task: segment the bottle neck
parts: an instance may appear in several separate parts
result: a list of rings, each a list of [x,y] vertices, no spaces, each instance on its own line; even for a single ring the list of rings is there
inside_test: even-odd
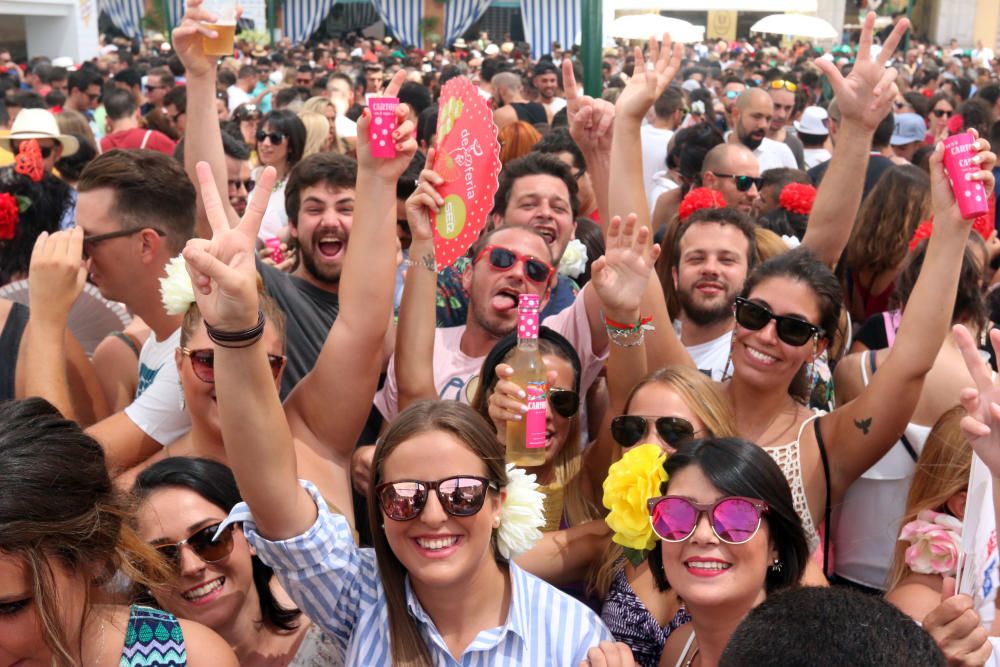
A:
[[[533,351],[538,349],[538,337],[518,337],[517,347],[522,350]]]
[[[525,309],[519,307],[518,316],[518,337],[517,348],[524,350],[538,350],[539,317],[539,311],[535,308]]]

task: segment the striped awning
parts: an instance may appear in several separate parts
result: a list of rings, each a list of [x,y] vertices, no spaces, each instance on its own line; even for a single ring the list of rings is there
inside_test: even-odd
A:
[[[421,25],[423,17],[423,0],[372,0],[379,17],[385,22],[389,31],[403,44],[413,46],[420,46],[422,42]]]
[[[559,42],[562,48],[568,50],[574,43],[580,31],[581,0],[562,0],[557,2],[552,0],[520,0],[526,39],[531,45],[533,58],[537,59],[552,52],[552,42]]]
[[[113,24],[131,39],[142,38],[142,19],[145,13],[145,5],[144,0],[99,0],[99,11],[107,12]]]
[[[293,44],[305,43],[326,18],[337,0],[285,0],[284,27],[284,35],[290,39]]]
[[[484,14],[491,4],[492,0],[449,0],[445,6],[445,25],[444,38],[445,44],[451,44],[460,37]]]

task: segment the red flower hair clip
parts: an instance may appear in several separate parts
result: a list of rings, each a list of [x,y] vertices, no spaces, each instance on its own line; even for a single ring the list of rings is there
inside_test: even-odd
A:
[[[811,185],[798,183],[790,183],[783,189],[779,198],[779,203],[780,207],[792,213],[808,216],[811,212],[816,196],[817,192],[816,188]]]
[[[913,252],[921,241],[925,239],[929,239],[932,234],[933,228],[933,218],[920,223],[916,229],[914,234],[909,243],[909,251]]]
[[[44,165],[39,145],[37,140],[31,139],[20,143],[18,153],[15,159],[15,171],[29,178],[34,182],[40,182],[44,175]]]
[[[995,219],[995,206],[992,196],[989,203],[989,211],[987,214],[978,216],[973,221],[972,229],[980,235],[985,240],[989,240],[990,236],[994,233],[996,229],[993,222]],[[933,230],[933,215],[930,219],[920,223],[909,243],[909,251],[912,252],[921,240],[930,238]]]
[[[691,189],[681,202],[678,211],[680,221],[683,221],[695,212],[702,209],[711,208],[723,208],[727,206],[724,198],[720,192],[703,187],[699,187]]]
[[[27,209],[31,204],[30,200],[26,197],[22,196],[16,196],[3,191],[0,195],[0,241],[13,239],[15,235],[20,219],[20,213]]]

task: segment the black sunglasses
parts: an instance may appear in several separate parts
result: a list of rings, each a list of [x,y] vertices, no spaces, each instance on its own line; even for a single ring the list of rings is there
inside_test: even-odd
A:
[[[746,192],[750,190],[752,186],[756,186],[758,191],[762,189],[763,179],[759,177],[753,177],[749,176],[718,173],[713,172],[716,177],[723,178],[731,178],[734,180],[737,190],[741,192]]]
[[[154,227],[139,227],[141,228],[126,229],[108,233],[89,236],[85,236],[83,240],[83,254],[84,258],[88,257],[94,246],[105,241],[117,238],[132,236],[147,229],[154,231],[158,236],[163,237],[167,236],[164,231]]]
[[[44,159],[48,159],[52,154],[54,147],[52,146],[43,146],[39,145],[40,154]],[[11,142],[11,147],[14,154],[18,153],[23,142]]]
[[[275,146],[280,145],[284,142],[285,138],[284,134],[280,132],[272,132],[268,133],[263,130],[257,130],[255,137],[256,137],[257,142],[262,143],[265,139],[269,139],[271,144]]]
[[[674,447],[692,438],[695,434],[695,430],[690,422],[682,418],[676,417],[651,417],[636,415],[621,415],[612,419],[611,426],[611,432],[614,439],[621,447],[629,448],[639,443],[646,434],[649,421],[654,421],[656,432],[663,441]]]
[[[547,399],[554,412],[564,418],[568,419],[577,414],[580,403],[579,394],[575,391],[569,389],[553,388],[548,391]]]
[[[824,335],[823,329],[805,320],[798,317],[775,315],[769,308],[741,297],[737,297],[735,307],[735,317],[738,324],[747,329],[756,331],[764,328],[772,319],[775,321],[778,338],[787,344],[798,347],[804,345],[812,338]]]
[[[247,193],[252,192],[255,186],[255,180],[251,179],[244,180],[236,179],[230,179],[226,181],[230,188],[238,190],[241,186],[246,189]]]
[[[220,522],[208,526],[196,532],[184,540],[171,544],[158,544],[153,546],[170,565],[179,571],[181,560],[181,546],[188,545],[200,559],[206,563],[216,563],[228,557],[233,549],[233,530],[236,524],[229,524],[216,539],[213,539],[221,524]]]
[[[397,521],[408,521],[417,517],[425,507],[430,491],[435,491],[443,509],[450,515],[458,517],[466,517],[476,515],[483,506],[488,488],[499,492],[499,485],[483,477],[461,475],[435,481],[405,480],[384,483],[376,486],[376,494],[383,512],[391,519]]]
[[[955,112],[950,110],[937,109],[933,109],[931,112],[934,116],[939,118],[946,117],[950,118]]]

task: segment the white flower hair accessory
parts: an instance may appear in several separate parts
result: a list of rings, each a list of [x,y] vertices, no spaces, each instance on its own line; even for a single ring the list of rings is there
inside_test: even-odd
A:
[[[703,100],[695,100],[691,105],[691,112],[696,115],[705,115],[705,106]]]
[[[189,276],[183,256],[179,255],[170,260],[166,267],[166,277],[160,279],[161,300],[168,315],[181,315],[186,313],[191,304],[195,302],[195,295],[193,285]]]
[[[574,279],[580,276],[586,269],[588,258],[588,254],[586,245],[578,239],[573,239],[568,244],[560,261],[558,269],[558,273]]]
[[[798,247],[801,243],[797,236],[791,235],[781,235],[781,238],[789,249],[794,249]]]
[[[544,495],[538,488],[535,474],[530,474],[508,462],[506,469],[508,478],[505,498],[501,511],[499,528],[497,530],[497,544],[501,555],[509,560],[531,549],[543,536],[539,529],[545,522],[543,509]]]

